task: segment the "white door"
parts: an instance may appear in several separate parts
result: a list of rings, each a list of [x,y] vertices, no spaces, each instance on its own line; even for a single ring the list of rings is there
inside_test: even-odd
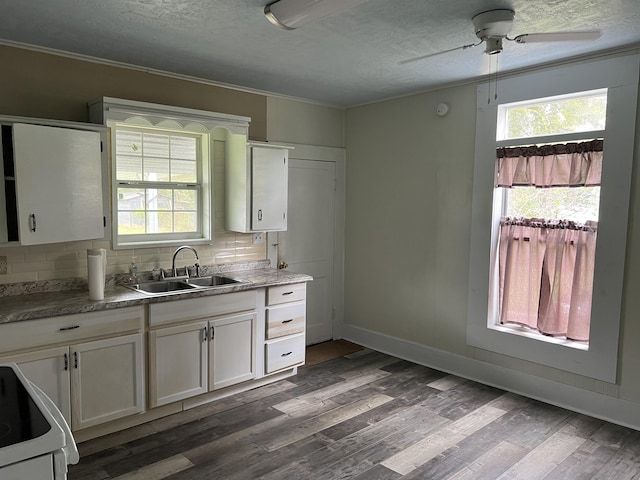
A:
[[[207,358],[208,326],[206,321],[198,322],[158,329],[149,332],[149,403],[152,408],[208,392],[207,382],[208,368]]]
[[[211,390],[222,388],[255,378],[255,336],[254,331],[256,323],[256,312],[247,313],[215,320],[209,321],[210,335],[209,357],[210,361],[209,386]]]
[[[288,191],[288,230],[278,234],[278,261],[288,263],[288,269],[294,272],[309,274],[315,279],[307,284],[307,308],[306,343],[309,345],[333,339],[334,282],[335,222],[336,169],[335,162],[295,159],[295,150],[290,153]]]
[[[96,425],[144,411],[144,384],[142,346],[142,333],[129,335],[79,344],[70,347],[71,388],[72,408],[72,426],[74,430]]]
[[[0,363],[15,362],[19,367],[27,379],[34,383],[51,399],[61,412],[67,423],[71,424],[71,410],[69,372],[69,350],[67,346],[63,346],[0,358]]]
[[[252,155],[252,213],[251,226],[253,231],[272,231],[285,230],[287,226],[286,210],[287,206],[285,194],[287,190],[287,149],[275,148],[251,147]]]

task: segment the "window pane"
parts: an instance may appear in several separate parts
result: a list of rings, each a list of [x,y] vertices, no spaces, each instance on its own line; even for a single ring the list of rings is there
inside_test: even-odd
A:
[[[116,155],[142,156],[142,132],[134,132],[126,130],[117,130],[116,141]]]
[[[147,210],[172,210],[173,200],[172,196],[173,192],[172,189],[147,189]]]
[[[147,214],[147,233],[153,234],[156,233],[169,233],[173,232],[172,213],[170,212],[165,212],[149,211]]]
[[[169,167],[169,159],[153,158],[145,157],[144,162],[144,180],[152,182],[165,182],[170,180]]]
[[[595,93],[581,95],[550,97],[534,103],[520,104],[507,104],[499,106],[500,114],[504,116],[504,127],[502,132],[498,131],[498,139],[505,139],[520,138],[601,130],[605,128],[607,98],[607,91],[599,91]]]
[[[135,212],[118,212],[118,235],[145,234],[145,215],[143,211],[139,211]]]
[[[169,135],[164,135],[145,133],[143,137],[143,153],[145,157],[156,157],[169,158]]]
[[[195,161],[197,157],[196,143],[196,139],[191,137],[183,137],[171,136],[171,157],[175,159],[182,159],[191,160]]]
[[[140,181],[142,178],[142,158],[139,157],[120,155],[117,159],[116,176],[118,180],[127,180]]]
[[[507,189],[507,204],[506,215],[512,217],[537,218],[551,220],[569,220],[581,223],[588,221],[598,221],[599,213],[600,187],[562,187],[546,188],[524,187],[515,187]]]
[[[144,210],[145,202],[145,190],[140,188],[118,188],[118,211],[127,210],[131,211],[138,210]]]
[[[172,160],[171,167],[171,181],[177,182],[190,183],[197,183],[197,165],[195,161]]]
[[[195,190],[175,190],[174,194],[175,196],[175,210],[191,210],[195,211],[197,206],[198,194]]]
[[[183,233],[188,232],[197,232],[197,216],[195,212],[175,212],[174,216],[175,222],[175,231]]]

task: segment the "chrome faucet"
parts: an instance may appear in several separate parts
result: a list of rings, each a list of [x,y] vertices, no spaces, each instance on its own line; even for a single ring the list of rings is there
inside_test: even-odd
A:
[[[173,255],[172,264],[172,275],[177,278],[177,273],[175,263],[177,255],[181,250],[186,249],[191,250],[194,254],[197,260],[199,260],[198,254],[196,250],[192,247],[188,246],[181,246],[176,249]],[[199,276],[199,265],[196,261],[195,265],[196,271],[196,276]],[[188,268],[189,267],[185,267],[186,276],[189,277]]]

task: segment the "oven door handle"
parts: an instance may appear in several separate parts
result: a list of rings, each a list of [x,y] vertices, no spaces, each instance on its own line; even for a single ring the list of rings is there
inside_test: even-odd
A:
[[[77,464],[79,460],[79,453],[71,431],[60,411],[54,403],[37,385],[32,382],[29,382],[31,386],[49,412],[50,412],[65,434],[65,442],[66,444],[62,449],[65,453],[67,464]]]

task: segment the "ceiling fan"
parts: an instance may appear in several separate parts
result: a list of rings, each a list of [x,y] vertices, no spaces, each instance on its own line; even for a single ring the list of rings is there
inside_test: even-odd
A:
[[[524,43],[545,42],[574,41],[595,40],[601,36],[601,31],[572,31],[548,33],[538,33],[522,34],[511,38],[507,36],[512,29],[515,16],[515,11],[508,9],[494,9],[477,14],[472,19],[475,33],[479,40],[477,43],[464,45],[402,61],[399,63],[404,64],[422,60],[454,51],[468,49],[485,43],[485,53],[489,55],[499,54],[503,49],[503,40],[511,41],[522,44]]]

